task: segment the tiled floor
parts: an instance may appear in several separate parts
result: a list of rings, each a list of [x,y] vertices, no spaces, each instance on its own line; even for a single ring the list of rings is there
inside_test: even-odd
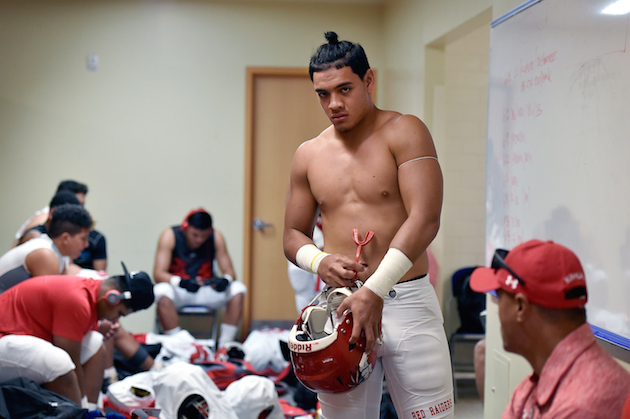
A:
[[[483,419],[483,406],[473,381],[471,380],[461,380],[457,382],[458,388],[458,399],[455,405],[455,419]]]

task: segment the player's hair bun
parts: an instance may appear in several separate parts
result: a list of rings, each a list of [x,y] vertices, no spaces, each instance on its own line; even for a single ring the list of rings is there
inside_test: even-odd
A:
[[[331,31],[325,33],[325,37],[329,43],[335,45],[339,43],[338,36],[335,32]]]

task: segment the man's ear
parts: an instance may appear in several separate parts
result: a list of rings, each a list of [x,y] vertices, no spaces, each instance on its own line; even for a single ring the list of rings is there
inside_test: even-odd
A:
[[[367,70],[367,71],[363,78],[366,88],[369,94],[372,94],[374,90],[376,81],[375,79],[375,75],[372,69],[371,68]]]
[[[64,244],[68,242],[71,237],[72,237],[69,232],[63,232],[58,236],[58,240],[62,243]]]
[[[524,321],[530,315],[531,311],[531,304],[525,295],[521,293],[517,293],[514,298],[515,303],[517,306],[517,313],[516,320],[520,322]]]

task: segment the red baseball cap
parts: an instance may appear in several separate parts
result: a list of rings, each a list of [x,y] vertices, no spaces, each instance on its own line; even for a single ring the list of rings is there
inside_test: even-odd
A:
[[[571,250],[566,247],[550,241],[530,240],[519,245],[509,252],[498,249],[494,255],[491,268],[483,267],[474,270],[471,277],[470,286],[475,292],[486,292],[498,289],[502,289],[512,294],[523,293],[533,304],[552,309],[562,309],[584,307],[587,301],[587,293],[585,275],[579,259]]]

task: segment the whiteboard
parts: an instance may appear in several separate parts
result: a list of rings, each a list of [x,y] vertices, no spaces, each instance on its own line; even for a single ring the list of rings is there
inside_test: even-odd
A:
[[[496,248],[512,248],[522,242],[533,238],[553,240],[570,248],[578,255],[586,272],[588,293],[587,316],[596,336],[630,350],[630,54],[628,50],[629,14],[613,15],[601,13],[616,0],[544,0],[528,2],[513,12],[493,22],[491,32],[487,157],[486,234],[488,261]]]

